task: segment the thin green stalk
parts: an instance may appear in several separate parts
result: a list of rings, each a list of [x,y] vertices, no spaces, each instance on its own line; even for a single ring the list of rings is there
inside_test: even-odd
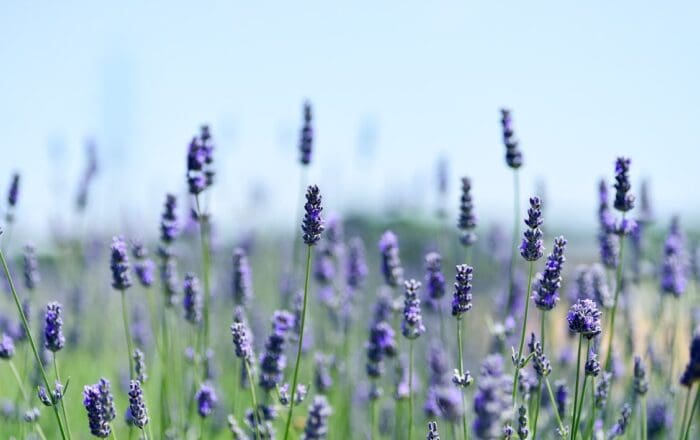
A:
[[[676,382],[676,377],[674,373],[675,362],[675,349],[678,330],[678,324],[680,316],[682,316],[681,311],[681,302],[680,298],[675,298],[675,314],[673,318],[673,322],[671,328],[670,355],[670,358],[669,365],[670,363],[668,379],[669,383],[669,388],[674,390]]]
[[[13,374],[15,378],[21,394],[24,400],[26,401],[28,400],[28,396],[26,392],[21,379],[15,366],[13,361],[10,359],[8,363]]]
[[[113,440],[118,440],[117,437],[114,427],[113,429],[112,427],[111,432],[111,436]]]
[[[517,249],[520,232],[520,203],[519,174],[517,169],[514,169],[513,174],[513,197],[514,206],[513,241],[513,249]],[[508,300],[507,304],[508,308],[505,310],[509,310],[514,300],[513,296],[514,284],[514,274],[516,258],[516,252],[512,252],[509,270]]]
[[[457,332],[458,344],[459,362],[460,374],[464,374],[463,347],[462,346],[462,319],[458,317],[457,322]],[[468,440],[467,418],[465,409],[462,415],[462,419],[463,439]],[[466,400],[465,393],[463,389],[460,390],[463,408],[466,408]]]
[[[371,440],[378,439],[377,431],[376,414],[376,403],[378,399],[374,398],[371,398],[369,407],[370,417],[371,436]]]
[[[615,328],[615,319],[618,302],[618,300],[622,285],[623,263],[623,255],[625,239],[624,235],[620,235],[620,245],[618,263],[616,275],[616,282],[613,306],[611,313],[610,326],[608,332],[609,337],[608,342],[608,350],[606,356],[605,366],[604,371],[610,371],[611,365]],[[624,222],[624,212],[622,218]]]
[[[641,410],[641,428],[642,440],[647,440],[647,410],[646,395],[643,395],[640,400]]]
[[[244,359],[244,363],[247,373],[250,391],[251,398],[253,407],[253,412],[254,422],[256,425],[254,431],[254,437],[256,440],[259,436],[259,426],[260,428],[259,411],[255,390],[255,383],[252,376],[251,367],[249,361]]]
[[[134,378],[134,371],[132,355],[133,351],[133,343],[130,330],[128,312],[128,308],[125,289],[121,289],[121,296],[122,312],[123,324],[125,333],[125,337],[127,348],[127,353],[129,369],[129,378],[132,379]]]
[[[35,342],[28,325],[27,319],[25,315],[17,293],[3,252],[0,249],[0,264],[2,264],[4,273],[8,281],[13,298],[22,322],[23,327],[30,343],[35,359],[39,367],[44,383],[48,390],[52,389],[42,362],[37,350]],[[53,406],[54,413],[58,424],[62,439],[67,440],[68,438],[64,429],[57,406]]]
[[[551,385],[547,377],[545,377],[545,384],[547,388],[550,399],[550,402],[558,424],[558,426],[561,432],[564,432],[565,430],[561,417],[558,410],[557,403],[552,390]]]
[[[525,311],[517,356],[518,358],[516,362],[513,384],[512,395],[512,403],[514,410],[516,405],[516,398],[520,366],[520,359],[524,356],[522,356],[525,338],[525,334],[527,330],[527,324],[529,308],[533,274],[534,268],[534,261],[529,261],[529,273],[527,287],[525,294]]]
[[[413,400],[414,402],[413,393],[413,361],[414,341],[410,339],[409,344],[409,402],[409,416],[408,435],[407,439],[412,439],[413,423]]]
[[[685,400],[682,423],[681,422],[680,429],[678,439],[683,440],[684,436],[684,428],[686,425],[691,394],[693,384],[691,383],[688,389]]]
[[[591,416],[588,422],[584,439],[588,439],[592,438],[592,433],[596,416],[596,409],[597,411],[595,400],[595,376],[592,376],[591,379],[592,383],[591,388]]]
[[[293,412],[295,405],[295,396],[296,390],[301,356],[306,314],[311,264],[312,246],[307,245],[306,266],[303,301],[298,343],[292,386],[290,398],[290,406],[286,423],[284,440],[288,440],[289,436]]]
[[[688,440],[689,439],[689,435],[691,428],[695,411],[700,401],[700,387],[698,387],[692,408],[690,414],[688,418],[688,423],[686,429],[685,428],[684,440]]]
[[[571,438],[575,440],[576,432],[576,427],[575,425],[577,417],[578,398],[580,369],[581,352],[583,336],[580,333],[579,337],[578,348],[576,374],[575,388],[574,399],[574,404],[572,416],[571,427]]]
[[[575,423],[574,440],[575,440],[580,423],[580,418],[584,401],[585,401],[585,392],[587,384],[588,379],[588,375],[584,375],[584,380],[581,393],[581,399],[579,403],[575,419]],[[590,346],[591,340],[587,338],[587,343],[586,354],[590,353]]]
[[[203,330],[204,336],[202,342],[201,353],[205,353],[209,346],[210,324],[210,302],[211,298],[210,279],[210,251],[208,230],[209,224],[207,216],[200,212],[200,235],[202,255],[202,274],[204,290],[204,304],[203,308],[204,322]]]
[[[167,369],[173,367],[168,365],[167,355],[171,348],[168,338],[167,321],[167,308],[162,311],[161,322],[161,334],[162,338],[161,342],[160,361],[161,382],[160,405],[160,437],[165,438],[166,431],[170,422],[170,418],[168,378],[166,374]]]
[[[71,434],[70,424],[67,417],[67,413],[65,407],[64,400],[62,397],[61,400],[54,405],[58,405],[60,404],[66,428],[69,438],[72,438],[72,432]],[[56,381],[61,383],[58,365],[56,352],[53,352],[53,364],[55,373]],[[50,389],[46,391],[51,395],[51,391]]]
[[[540,408],[541,402],[542,380],[541,376],[538,380],[537,391],[536,395],[535,410],[533,420],[533,433],[532,438],[536,440],[537,426],[538,419]],[[545,333],[545,328],[546,312],[543,310],[541,310],[540,315],[541,315],[540,326],[540,332],[541,346],[544,353]]]

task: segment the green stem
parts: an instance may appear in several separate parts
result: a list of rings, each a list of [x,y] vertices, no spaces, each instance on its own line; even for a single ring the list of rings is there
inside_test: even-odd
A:
[[[688,440],[689,439],[689,435],[691,428],[695,411],[700,401],[700,387],[698,387],[694,401],[688,420],[687,428],[685,429],[684,440]]]
[[[289,436],[293,412],[295,405],[295,396],[302,349],[306,314],[311,264],[312,246],[307,245],[306,266],[303,301],[298,343],[292,386],[290,397],[290,407],[287,418],[284,440],[288,440]]]
[[[8,282],[14,301],[22,322],[23,327],[30,343],[35,359],[39,367],[44,383],[48,390],[52,389],[40,357],[33,337],[30,331],[27,320],[17,293],[3,252],[0,249],[0,264],[2,264],[3,270]],[[62,439],[67,440],[68,438],[64,429],[57,406],[53,406],[54,413],[58,424]]]
[[[259,426],[260,428],[259,411],[255,390],[255,384],[253,380],[250,363],[244,359],[244,365],[246,369],[247,373],[250,391],[251,398],[253,407],[253,412],[254,422],[256,425],[254,431],[254,437],[256,440],[259,436]]]
[[[684,436],[684,428],[686,424],[691,394],[693,384],[691,383],[688,389],[686,396],[683,413],[683,417],[682,422],[680,426],[680,430],[678,438],[679,440],[683,440]]]
[[[520,360],[523,356],[522,355],[527,327],[528,316],[531,290],[534,267],[534,261],[529,261],[529,273],[527,287],[525,294],[525,312],[520,337],[519,348],[516,354],[518,358],[516,361],[512,393],[512,401],[513,407],[515,410],[516,402],[516,398],[519,374],[520,366]]]
[[[582,342],[583,337],[580,333],[579,337],[578,348],[576,374],[575,388],[574,399],[574,404],[572,416],[571,427],[571,438],[575,440],[576,433],[575,428],[576,430],[575,422],[576,424],[576,419],[578,403],[579,379]]]
[[[15,378],[20,391],[23,398],[26,402],[28,400],[28,396],[26,392],[21,379],[15,366],[13,361],[10,359],[8,363],[13,374]]]
[[[378,439],[377,431],[376,416],[376,404],[378,399],[374,398],[371,398],[370,403],[369,410],[370,414],[371,436],[371,440]]]
[[[536,439],[538,418],[539,414],[541,398],[542,384],[542,379],[541,376],[538,380],[536,396],[534,416],[533,415],[532,434],[532,439]]]
[[[56,406],[60,404],[66,428],[69,438],[72,438],[72,432],[71,434],[70,424],[67,417],[67,413],[65,407],[64,400],[65,396],[63,396],[60,401],[55,403]],[[61,383],[58,365],[56,352],[53,352],[53,362],[56,380],[57,382]],[[46,391],[51,395],[51,391],[50,389]]]
[[[608,332],[609,336],[608,345],[608,350],[606,356],[605,371],[610,371],[611,365],[613,346],[614,339],[615,319],[619,296],[622,286],[623,260],[624,242],[625,244],[624,235],[620,235],[620,245],[618,263],[616,275],[616,282],[613,306],[611,312],[610,327]],[[624,222],[624,212],[622,218]]]
[[[513,249],[517,249],[520,232],[520,202],[519,177],[518,170],[514,168],[513,175],[513,197],[514,206],[513,241]],[[514,300],[513,296],[514,280],[514,272],[517,252],[512,252],[509,270],[508,300],[507,304],[508,308],[505,310],[509,310],[512,305]]]
[[[409,342],[409,400],[409,416],[408,435],[407,439],[412,439],[413,423],[413,400],[414,402],[413,393],[413,358],[414,344],[412,339]]]
[[[565,430],[561,417],[559,413],[556,401],[549,381],[547,377],[545,377],[545,384],[547,388],[550,399],[550,402],[558,424],[558,426],[561,432],[564,432]]]
[[[587,385],[588,380],[588,376],[584,376],[584,379],[581,392],[581,398],[578,406],[575,425],[574,439],[576,438],[580,423],[581,419],[582,408],[585,401],[585,393]]]
[[[591,416],[588,421],[584,438],[588,439],[592,438],[592,433],[594,425],[596,414],[596,409],[597,411],[595,400],[595,376],[592,376],[591,379],[592,384],[591,387]]]
[[[457,330],[458,346],[460,374],[464,374],[464,362],[463,358],[462,335],[462,319],[458,317],[457,322]],[[465,392],[462,388],[460,391],[463,406],[464,410],[462,415],[462,419],[463,439],[468,440],[467,418],[466,413],[466,401]]]
[[[642,440],[647,440],[647,410],[646,395],[643,395],[640,401],[641,409],[641,428]]]
[[[211,298],[210,279],[210,255],[209,238],[208,234],[209,230],[208,216],[200,211],[198,198],[196,198],[197,208],[199,212],[200,224],[200,236],[202,256],[202,274],[204,289],[204,323],[203,330],[204,336],[202,342],[201,353],[205,353],[209,345],[210,323],[210,302]]]
[[[125,334],[125,338],[127,347],[128,363],[129,367],[129,378],[134,380],[134,372],[132,354],[133,356],[133,344],[130,330],[128,312],[128,308],[125,289],[121,289],[121,293],[122,315]]]
[[[117,437],[114,427],[113,429],[112,427],[111,431],[111,435],[113,440],[118,440]]]

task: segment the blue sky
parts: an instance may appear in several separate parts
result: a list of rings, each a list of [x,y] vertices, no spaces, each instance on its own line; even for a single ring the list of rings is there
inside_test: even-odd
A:
[[[505,105],[512,108],[526,163],[522,176],[524,193],[532,192],[538,179],[546,181],[550,215],[556,220],[592,226],[596,180],[611,177],[615,155],[624,154],[633,157],[633,179],[649,178],[661,219],[676,211],[697,219],[698,202],[687,197],[700,182],[696,168],[700,158],[697,130],[700,66],[697,2],[497,2],[179,2],[41,2],[3,2],[0,9],[0,120],[2,125],[0,187],[4,188],[12,170],[21,170],[24,180],[21,214],[25,234],[39,233],[68,215],[82,163],[85,138],[97,140],[102,170],[94,188],[90,219],[107,231],[123,228],[131,220],[154,230],[165,191],[183,191],[186,144],[202,122],[211,123],[216,142],[219,180],[212,196],[217,216],[242,229],[258,219],[274,224],[294,212],[299,182],[296,143],[303,99],[308,98],[315,104],[317,150],[309,180],[319,183],[331,211],[353,206],[376,210],[396,202],[432,213],[435,163],[441,155],[450,159],[452,200],[456,203],[459,175],[472,176],[476,202],[482,217],[510,222],[511,175],[503,164],[498,108]],[[253,208],[249,194],[266,187],[268,209]]]

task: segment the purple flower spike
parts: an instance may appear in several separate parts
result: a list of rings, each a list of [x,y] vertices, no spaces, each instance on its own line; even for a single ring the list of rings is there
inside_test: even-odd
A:
[[[294,316],[286,310],[274,311],[272,322],[273,331],[266,342],[265,347],[265,351],[262,355],[260,361],[260,368],[259,383],[262,388],[268,391],[273,389],[282,382],[283,372],[286,366],[286,357],[284,352],[289,332],[294,326],[295,320]]]
[[[24,277],[25,287],[29,290],[34,290],[40,281],[41,279],[39,272],[38,261],[36,255],[36,248],[32,245],[26,245],[24,249]]]
[[[680,229],[680,223],[678,217],[673,217],[667,237],[664,244],[664,250],[660,275],[661,281],[661,289],[664,294],[670,294],[676,297],[680,297],[685,291],[688,280],[688,264],[684,246],[685,239]]]
[[[13,340],[11,337],[3,333],[0,339],[0,359],[8,360],[12,358],[15,352],[15,348]]]
[[[17,205],[19,193],[20,176],[18,172],[13,174],[8,194],[8,199],[7,197],[9,208],[13,208]]]
[[[149,421],[148,413],[146,408],[140,381],[135,380],[131,380],[129,391],[129,407],[132,423],[142,430]]]
[[[427,288],[427,302],[426,302],[431,309],[435,310],[439,309],[439,301],[445,294],[445,278],[442,272],[442,260],[440,255],[434,251],[425,256],[425,266],[426,272],[425,281]]]
[[[232,290],[234,302],[235,304],[242,305],[248,304],[253,295],[252,288],[252,275],[251,270],[245,250],[239,247],[233,250],[233,269]]]
[[[397,287],[403,283],[403,271],[399,254],[399,245],[397,236],[391,231],[385,231],[379,242],[379,249],[381,253],[382,263],[382,271],[386,284],[391,287]]]
[[[476,241],[476,234],[473,232],[477,225],[477,219],[474,213],[474,207],[471,192],[471,180],[467,177],[462,177],[462,194],[460,200],[460,211],[458,223],[458,228],[460,231],[460,242],[465,246],[472,246]]]
[[[541,207],[541,200],[537,196],[530,198],[530,207],[528,210],[528,218],[524,221],[528,228],[524,232],[524,237],[520,246],[520,253],[523,258],[528,261],[535,261],[542,257],[544,250],[542,240],[543,234],[540,228],[543,222]]]
[[[303,439],[308,440],[321,440],[326,439],[328,432],[328,417],[332,414],[332,410],[325,396],[321,395],[316,395],[309,408],[309,413],[306,422]]]
[[[90,431],[92,435],[101,438],[107,438],[111,433],[111,427],[109,424],[110,419],[105,417],[106,413],[100,391],[96,385],[89,385],[84,387],[83,396],[83,404],[86,409]]]
[[[690,358],[685,370],[682,375],[680,381],[681,385],[688,387],[691,387],[696,381],[700,380],[700,328],[696,328],[691,342],[690,351]]]
[[[132,283],[129,273],[130,264],[129,263],[127,246],[122,237],[114,237],[112,241],[111,250],[111,262],[110,266],[112,273],[112,287],[116,290],[127,290],[132,284]]]
[[[629,158],[620,157],[616,160],[615,169],[615,187],[616,191],[614,203],[614,207],[619,211],[624,212],[630,211],[634,206],[635,199],[634,195],[629,194],[631,187],[629,176],[629,170],[631,162]]]
[[[177,206],[177,200],[175,196],[171,194],[167,194],[163,212],[161,217],[160,230],[161,241],[167,245],[171,243],[176,238],[178,231],[178,226],[176,210]]]
[[[511,115],[511,110],[503,108],[501,111],[501,122],[502,126],[503,142],[506,148],[506,162],[508,166],[514,169],[517,169],[522,166],[523,162],[522,154],[518,147],[518,141],[515,136],[513,126]]]
[[[132,240],[132,254],[135,260],[134,265],[134,271],[140,283],[144,287],[149,287],[153,284],[155,277],[155,265],[152,260],[148,256],[148,251],[142,242],[138,240]]]
[[[532,298],[538,308],[547,311],[551,310],[555,307],[559,300],[558,292],[561,285],[562,278],[561,273],[565,261],[564,252],[567,242],[565,238],[560,236],[554,240],[554,244],[552,252],[547,259],[544,272],[537,277],[537,288],[533,293]]]
[[[62,315],[62,308],[59,302],[52,302],[47,305],[45,317],[44,340],[45,348],[53,352],[57,352],[63,348],[65,343],[65,338],[62,329],[63,324]]]
[[[203,384],[197,392],[195,396],[197,403],[198,414],[203,418],[208,417],[212,412],[218,401],[216,393],[213,387],[208,384]]]
[[[316,185],[312,185],[307,188],[305,209],[305,213],[302,224],[303,238],[304,242],[310,246],[317,244],[324,229],[324,225],[321,216],[322,207],[321,204],[322,198],[319,189]]]
[[[185,312],[185,319],[193,324],[199,324],[202,318],[202,296],[198,278],[193,273],[189,273],[185,275],[183,292],[184,290],[183,305]]]
[[[601,319],[602,313],[598,310],[594,301],[587,299],[583,299],[576,302],[570,309],[567,315],[568,326],[571,332],[578,333],[590,340],[591,339],[601,333]]]
[[[363,283],[366,278],[368,273],[368,269],[366,260],[364,243],[360,237],[354,237],[349,240],[348,251],[347,274],[347,283],[350,288],[357,289],[362,287]]]
[[[422,283],[412,279],[405,282],[404,318],[402,325],[402,335],[408,339],[415,339],[425,332],[425,328],[423,324],[420,304],[420,300],[417,295]]]
[[[472,307],[472,296],[471,291],[472,287],[471,282],[473,278],[473,268],[465,264],[456,266],[456,280],[454,284],[455,290],[452,303],[452,315],[461,320],[463,314],[470,310]]]
[[[311,103],[307,101],[304,103],[303,112],[303,124],[300,133],[299,147],[300,153],[300,160],[303,165],[309,165],[312,157],[313,141],[312,110]]]

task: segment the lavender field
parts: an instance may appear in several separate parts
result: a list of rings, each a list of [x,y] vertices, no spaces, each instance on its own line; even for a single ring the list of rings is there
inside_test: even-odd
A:
[[[208,195],[219,177],[214,129],[205,124],[181,150],[182,191],[162,195],[161,218],[141,219],[140,227],[114,231],[113,237],[90,233],[57,235],[42,248],[16,241],[12,232],[23,221],[18,209],[24,201],[22,174],[13,174],[5,197],[2,242],[3,295],[0,322],[1,438],[97,438],[374,439],[695,438],[700,398],[700,313],[696,283],[700,270],[699,248],[680,216],[657,218],[647,182],[637,183],[633,158],[611,157],[603,180],[588,182],[598,196],[597,227],[584,233],[547,222],[548,199],[521,191],[519,172],[529,164],[517,138],[511,110],[500,110],[501,137],[504,161],[488,167],[507,167],[513,178],[512,200],[503,202],[503,216],[512,218],[512,230],[480,222],[469,176],[451,176],[444,161],[437,161],[435,192],[440,203],[421,217],[329,213],[324,206],[332,196],[307,178],[315,156],[313,108],[308,101],[303,107],[298,140],[299,209],[286,233],[245,232],[230,241],[217,238],[217,226],[235,219],[213,216]],[[96,146],[90,146],[74,206],[76,223],[90,210],[92,181],[99,171]],[[459,186],[459,199],[447,198],[449,185]]]

